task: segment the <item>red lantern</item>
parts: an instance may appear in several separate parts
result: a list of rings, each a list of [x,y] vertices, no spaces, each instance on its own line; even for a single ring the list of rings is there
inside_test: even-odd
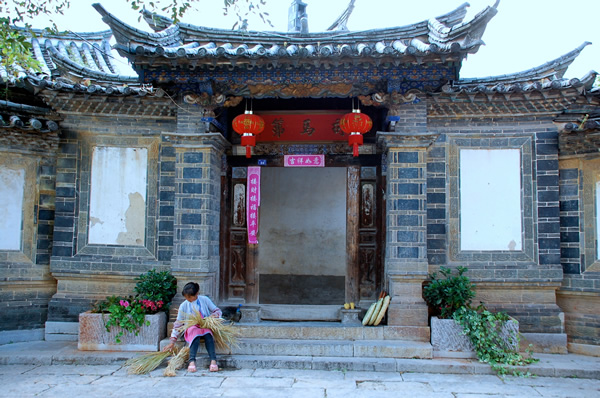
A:
[[[241,140],[241,145],[246,147],[246,157],[251,158],[251,147],[254,147],[256,143],[256,135],[260,134],[264,129],[265,124],[263,118],[257,115],[252,114],[252,111],[245,111],[245,114],[236,116],[232,122],[233,128],[238,134],[242,135]]]
[[[340,127],[342,131],[350,135],[348,139],[348,143],[353,146],[353,156],[358,157],[358,146],[363,144],[363,137],[362,135],[371,130],[373,124],[371,118],[367,115],[361,113],[358,108],[351,113],[345,114],[340,121]]]

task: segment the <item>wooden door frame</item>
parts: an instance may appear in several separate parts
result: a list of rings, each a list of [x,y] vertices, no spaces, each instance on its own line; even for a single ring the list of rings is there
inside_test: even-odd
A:
[[[245,235],[245,249],[238,240],[245,229],[232,225],[234,199],[233,201],[234,187],[238,184],[246,184],[240,176],[240,169],[236,176],[233,169],[255,166],[257,162],[256,158],[247,159],[237,156],[229,158],[226,176],[222,176],[223,192],[221,199],[221,224],[220,233],[221,237],[220,252],[221,256],[220,289],[220,296],[222,301],[232,304],[240,303],[251,305],[259,305],[257,269],[258,245],[248,243]],[[358,303],[366,298],[361,295],[361,283],[359,250],[361,246],[360,218],[361,200],[361,166],[376,166],[379,170],[381,158],[375,155],[356,158],[346,155],[327,155],[325,167],[343,167],[347,170],[346,193],[346,245],[347,257],[346,268],[345,301]],[[381,258],[381,247],[376,247],[375,270],[376,289],[380,288],[381,279],[380,274],[382,269]],[[267,161],[267,165],[262,167],[283,167],[283,156],[259,156]],[[233,273],[242,271],[242,267],[244,271],[244,281],[232,281]],[[384,211],[381,205],[383,195],[377,194],[376,202],[378,207],[378,214]],[[376,240],[382,243],[377,246],[384,246],[381,240],[383,233],[378,221],[378,231]],[[239,260],[241,255],[244,260],[245,264],[232,264],[232,258]],[[379,177],[375,186],[379,186]]]

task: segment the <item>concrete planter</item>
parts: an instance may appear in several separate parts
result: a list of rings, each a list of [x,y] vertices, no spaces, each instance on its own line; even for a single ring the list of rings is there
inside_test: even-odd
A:
[[[476,354],[473,346],[467,336],[462,333],[464,328],[453,319],[440,319],[436,317],[431,317],[431,341],[434,357],[472,358],[476,358]],[[512,342],[512,348],[518,349],[517,339],[519,331],[518,321],[511,319],[505,323],[500,334],[505,342]]]
[[[102,314],[86,312],[79,315],[79,323],[78,346],[78,350],[100,350],[123,351],[158,351],[159,347],[160,341],[166,337],[167,316],[165,312],[145,316],[146,321],[150,321],[150,325],[145,325],[140,328],[138,334],[126,332],[120,337],[121,343],[116,343],[115,337],[121,329],[118,327],[112,327],[110,332],[106,331],[105,323],[108,319],[108,314]]]

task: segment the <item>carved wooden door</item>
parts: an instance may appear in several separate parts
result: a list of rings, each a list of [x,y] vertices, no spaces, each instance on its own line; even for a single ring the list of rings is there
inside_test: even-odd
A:
[[[382,272],[382,252],[384,248],[384,238],[382,225],[384,206],[384,199],[381,187],[383,182],[379,165],[353,165],[347,167],[347,195],[346,199],[347,217],[346,235],[347,239],[347,255],[346,300],[358,303],[362,300],[373,300],[381,290]],[[223,178],[223,188],[221,226],[221,301],[232,303],[258,304],[257,245],[248,244],[246,224],[246,167],[232,167],[229,171],[228,176]]]

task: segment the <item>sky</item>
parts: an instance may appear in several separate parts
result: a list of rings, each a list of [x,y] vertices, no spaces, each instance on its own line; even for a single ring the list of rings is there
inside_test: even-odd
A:
[[[517,72],[538,66],[562,56],[587,41],[595,43],[586,47],[564,76],[570,78],[580,78],[593,69],[600,72],[600,30],[597,22],[600,15],[600,0],[501,0],[498,9],[498,13],[489,23],[483,37],[485,43],[476,54],[470,54],[463,64],[460,77],[485,77]],[[356,0],[354,10],[348,22],[349,30],[356,31],[407,25],[444,14],[462,5],[465,0]],[[100,31],[108,28],[91,4],[98,1],[110,12],[122,20],[142,30],[151,31],[144,21],[138,22],[138,14],[132,10],[126,0],[71,0],[71,7],[64,15],[55,18],[59,28],[80,32]],[[203,26],[230,29],[236,21],[235,15],[223,16],[223,0],[197,0],[193,2],[199,10],[191,11],[184,17],[183,22]],[[350,0],[304,0],[307,4],[309,27],[310,32],[325,31],[346,8]],[[264,24],[258,17],[250,18],[249,30],[287,31],[288,10],[291,0],[267,0],[262,10],[268,12],[274,28]],[[494,4],[494,0],[470,0],[466,21],[489,6]],[[34,27],[43,27],[49,24],[43,16],[31,21]],[[246,0],[239,0],[243,5]]]

